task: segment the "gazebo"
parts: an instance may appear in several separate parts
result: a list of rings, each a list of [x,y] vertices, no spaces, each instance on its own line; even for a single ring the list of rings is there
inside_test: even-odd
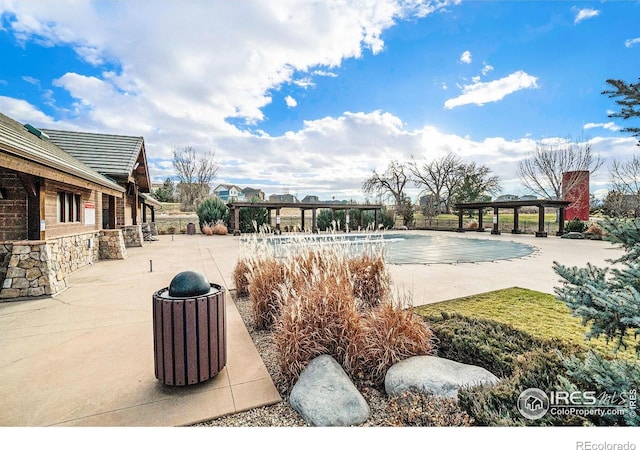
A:
[[[514,234],[520,234],[519,221],[519,212],[520,208],[528,206],[534,206],[538,208],[538,229],[535,233],[535,237],[547,237],[547,233],[544,228],[545,220],[545,208],[550,207],[559,208],[559,230],[556,235],[560,236],[564,234],[564,225],[565,209],[573,202],[569,201],[544,199],[536,199],[532,200],[494,201],[490,202],[456,203],[455,206],[458,211],[458,227],[457,231],[464,232],[463,221],[464,212],[470,210],[478,210],[478,226],[477,231],[481,232],[484,231],[483,222],[483,213],[485,209],[493,208],[494,213],[493,218],[493,227],[490,234],[500,235],[500,230],[498,225],[499,213],[499,209],[513,209],[514,225],[511,232]]]
[[[229,202],[227,205],[230,209],[232,221],[232,225],[235,235],[240,234],[240,227],[239,212],[241,208],[264,208],[268,210],[269,214],[269,221],[271,224],[272,211],[276,210],[275,225],[275,229],[280,231],[280,213],[282,208],[299,208],[301,215],[301,223],[305,224],[305,214],[307,210],[311,210],[312,216],[312,221],[311,232],[317,232],[317,209],[329,209],[333,211],[340,210],[373,210],[375,227],[377,228],[378,222],[378,211],[382,209],[382,204],[332,203],[312,202],[306,203],[276,202]]]

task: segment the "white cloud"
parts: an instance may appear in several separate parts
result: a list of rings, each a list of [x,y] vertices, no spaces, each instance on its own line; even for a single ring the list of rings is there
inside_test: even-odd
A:
[[[463,86],[463,92],[460,96],[447,100],[444,105],[446,109],[451,109],[455,107],[470,104],[474,104],[481,106],[487,103],[494,102],[501,100],[508,95],[523,89],[528,89],[537,88],[537,78],[522,71],[517,71],[503,78],[487,82],[481,82],[477,81],[472,84]]]
[[[409,161],[412,155],[419,160],[431,161],[452,152],[464,159],[488,166],[502,180],[505,190],[520,195],[525,194],[517,177],[518,162],[532,153],[536,147],[536,140],[528,137],[512,140],[499,137],[486,138],[480,141],[467,137],[444,133],[433,126],[408,129],[397,116],[379,110],[367,113],[345,113],[338,117],[327,117],[305,122],[303,129],[280,136],[237,136],[225,142],[229,147],[240,149],[228,165],[222,162],[220,172],[224,174],[234,173],[234,177],[246,180],[273,193],[286,188],[304,194],[318,194],[322,200],[334,195],[338,198],[362,199],[361,183],[375,170],[383,171],[391,160]],[[637,151],[636,140],[632,137],[594,138],[589,141],[594,151],[608,161],[613,158],[625,158]],[[593,178],[593,187],[608,183],[606,169]],[[563,142],[567,138],[549,138],[548,142]],[[417,196],[419,189],[411,188],[410,195]]]
[[[618,131],[622,128],[618,126],[613,122],[608,122],[606,123],[586,123],[583,127],[584,129],[601,128],[606,129],[612,131]]]
[[[483,66],[481,71],[482,75],[486,76],[488,73],[494,70],[494,67],[491,65],[487,63],[486,62]]]
[[[293,108],[297,106],[297,102],[294,98],[289,95],[288,94],[285,98],[285,102],[288,108]]]
[[[181,2],[96,2],[89,0],[79,0],[72,2],[2,2],[2,11],[10,13],[12,20],[5,26],[23,41],[34,41],[47,46],[70,46],[86,62],[96,65],[106,61],[119,69],[98,79],[107,84],[114,97],[137,97],[135,103],[129,98],[100,105],[101,114],[82,119],[82,126],[93,128],[109,127],[121,121],[112,117],[123,114],[122,104],[136,103],[136,112],[144,111],[143,115],[125,114],[121,120],[143,128],[180,131],[187,120],[191,129],[207,128],[213,134],[230,132],[228,119],[239,119],[255,124],[263,119],[262,108],[271,102],[269,91],[289,82],[308,87],[314,86],[313,77],[330,77],[345,59],[360,57],[366,50],[376,54],[384,48],[382,33],[401,19],[421,16],[456,2],[447,0],[433,4],[430,0],[382,0],[374,2],[309,2],[305,0],[278,1],[246,0],[241,7],[225,0],[191,3],[187,9]],[[79,105],[96,104],[96,94],[75,87],[72,93]],[[76,82],[84,75],[78,72]],[[72,87],[67,82],[60,87]]]
[[[319,76],[331,77],[332,78],[338,77],[338,75],[334,72],[322,70],[316,70],[312,72],[314,73],[312,74]]]
[[[467,50],[461,54],[459,61],[466,64],[470,64],[472,61],[471,52]]]
[[[577,24],[582,21],[585,20],[596,17],[600,14],[600,11],[598,10],[593,9],[589,8],[584,8],[579,10],[578,11],[574,20],[574,24]]]
[[[45,114],[26,101],[12,98],[4,96],[0,96],[0,111],[12,119],[21,121],[23,123],[29,123],[36,124],[40,127],[52,126],[56,123],[55,120]]]
[[[640,37],[637,38],[629,39],[626,40],[624,45],[628,48],[630,48],[635,45],[638,44],[640,44]]]
[[[33,85],[38,86],[40,85],[40,81],[36,78],[29,76],[23,76],[22,79],[26,82]]]

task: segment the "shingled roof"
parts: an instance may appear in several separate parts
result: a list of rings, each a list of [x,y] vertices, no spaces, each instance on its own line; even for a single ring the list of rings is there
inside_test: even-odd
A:
[[[99,173],[83,162],[48,140],[46,136],[39,137],[31,132],[22,124],[0,113],[0,150],[13,155],[77,177],[120,192],[125,190],[118,184]],[[32,127],[30,128],[35,131],[40,131]]]
[[[143,137],[104,134],[70,131],[44,129],[50,140],[70,154],[84,162],[98,172],[113,177],[127,177],[131,174],[144,146],[144,141]]]

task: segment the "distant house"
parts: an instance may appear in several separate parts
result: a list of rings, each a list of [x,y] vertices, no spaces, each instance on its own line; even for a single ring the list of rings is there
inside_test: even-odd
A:
[[[269,202],[276,203],[299,203],[298,199],[293,195],[291,194],[273,194],[269,196]]]
[[[431,194],[427,194],[420,197],[419,202],[420,207],[429,209],[433,211],[437,210],[435,203],[435,196]],[[442,199],[440,202],[439,209],[437,212],[441,213],[446,211],[446,204]]]
[[[301,203],[319,203],[319,197],[315,195],[306,195],[301,201]]]
[[[241,188],[236,185],[220,184],[214,189],[213,193],[218,197],[225,202],[231,202],[238,201],[242,202],[247,200],[245,194]]]
[[[533,195],[525,195],[520,197],[519,196],[519,200],[529,201],[530,200],[537,200],[538,198],[537,196]]]
[[[495,201],[499,202],[504,201],[514,201],[519,200],[519,197],[516,195],[510,194],[507,194],[497,197]]]
[[[249,201],[264,201],[265,197],[265,193],[262,190],[249,187],[245,187],[242,191],[244,194],[245,198]]]

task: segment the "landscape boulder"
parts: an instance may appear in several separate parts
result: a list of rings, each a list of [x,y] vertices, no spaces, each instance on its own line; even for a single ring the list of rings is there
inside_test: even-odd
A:
[[[570,239],[584,239],[584,234],[579,232],[569,232],[562,235],[561,238]]]
[[[406,390],[415,390],[425,393],[431,393],[438,396],[456,399],[459,387],[496,384],[500,381],[495,375],[485,369],[478,366],[466,364],[434,356],[414,356],[396,363],[388,369],[385,378],[385,391],[390,396],[397,395]]]
[[[289,402],[292,408],[299,413],[306,422],[314,426],[349,426],[362,424],[369,418],[370,409],[364,398],[357,389],[343,369],[334,358],[328,355],[321,355],[312,360],[302,372],[289,397]]]

